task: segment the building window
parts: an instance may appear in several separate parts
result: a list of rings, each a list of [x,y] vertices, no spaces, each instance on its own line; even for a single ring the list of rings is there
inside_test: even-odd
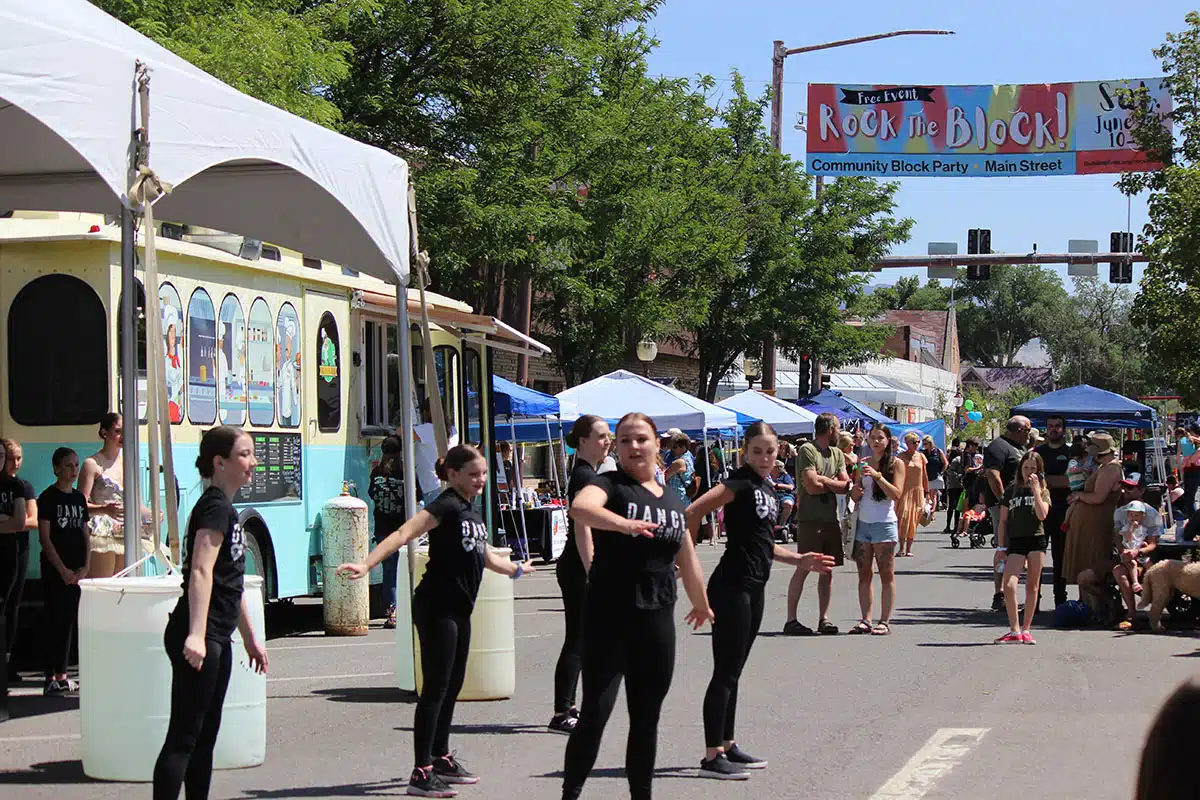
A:
[[[460,395],[459,355],[455,346],[443,345],[433,348],[435,372],[446,424],[448,428],[452,427],[461,434],[462,430],[458,417],[458,399]],[[461,437],[465,442],[465,436]]]
[[[318,429],[322,432],[332,433],[339,431],[341,424],[341,377],[340,342],[336,321],[331,313],[327,312],[322,315],[317,332],[317,355],[318,361],[316,373],[317,389],[316,393]]]
[[[261,259],[270,260],[278,262],[282,260],[281,252],[279,248],[273,245],[263,244],[260,256]]]
[[[146,419],[147,405],[147,339],[145,305],[145,292],[142,283],[137,280],[137,312],[136,323],[138,376],[137,381],[138,409],[138,417],[143,423]],[[124,318],[124,296],[122,295],[118,303],[118,312],[114,322],[118,345],[118,400],[120,408],[124,408],[124,384],[123,379],[124,365],[121,360],[124,346],[124,330],[122,322]]]
[[[303,266],[309,268],[317,270],[321,270],[323,266],[321,259],[306,256],[302,256],[302,262]]]
[[[300,326],[297,313],[291,303],[284,303],[281,307],[277,318],[275,355],[276,379],[275,387],[279,426],[289,428],[299,427],[302,414],[301,384],[301,352]]]
[[[214,306],[208,293],[203,289],[195,289],[189,301],[187,331],[188,353],[188,420],[194,424],[209,425],[216,421],[217,380],[216,375],[216,318]]]
[[[466,391],[465,404],[466,408],[467,430],[460,440],[475,442],[483,442],[481,410],[483,383],[482,359],[479,351],[469,347],[465,351],[465,373]]]
[[[31,281],[14,298],[8,317],[9,411],[15,423],[27,426],[70,425],[96,425],[108,410],[108,377],[107,324],[104,303],[89,285],[74,276],[53,273]]]
[[[256,426],[271,426],[274,422],[275,411],[274,378],[275,349],[274,344],[274,321],[267,301],[260,297],[253,302],[248,318],[247,341],[248,406],[250,423]]]
[[[245,319],[240,301],[234,294],[228,294],[222,303],[218,320],[217,345],[219,408],[222,424],[240,426],[244,424],[246,416],[247,395],[246,382],[247,351]]]
[[[173,425],[182,423],[186,404],[185,399],[183,366],[185,351],[185,336],[182,306],[178,292],[172,284],[165,282],[160,285],[159,293],[160,311],[162,318],[161,327],[164,339],[164,379],[167,391],[170,420]]]

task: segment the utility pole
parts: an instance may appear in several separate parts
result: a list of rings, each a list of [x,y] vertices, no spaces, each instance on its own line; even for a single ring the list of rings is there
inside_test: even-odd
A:
[[[784,61],[788,56],[801,54],[901,36],[922,35],[953,35],[954,31],[917,29],[919,30],[900,30],[790,49],[780,40],[773,41],[772,58],[772,88],[770,134],[772,145],[777,152],[782,153],[782,132]],[[776,388],[776,349],[775,336],[771,333],[763,343],[762,376],[762,391],[773,395]],[[816,197],[819,201],[823,186],[823,176],[817,176],[815,182]],[[820,386],[820,364],[814,364],[813,379],[818,391]]]

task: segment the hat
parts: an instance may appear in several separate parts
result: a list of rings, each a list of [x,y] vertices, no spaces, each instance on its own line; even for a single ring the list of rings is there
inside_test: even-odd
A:
[[[1134,472],[1127,475],[1121,480],[1123,484],[1130,487],[1138,487],[1145,488],[1146,484],[1146,481],[1143,474]]]
[[[664,435],[660,438],[672,438],[670,439],[682,438],[685,434],[678,428],[669,428]]]
[[[1091,454],[1097,456],[1107,455],[1114,451],[1114,441],[1111,435],[1102,432],[1090,434],[1089,443],[1088,449]]]
[[[784,466],[784,462],[780,460],[776,460],[774,463],[775,468],[783,469],[785,465]]]
[[[1147,506],[1143,502],[1135,500],[1128,503],[1125,507],[1126,512],[1136,512],[1145,513],[1147,510]]]

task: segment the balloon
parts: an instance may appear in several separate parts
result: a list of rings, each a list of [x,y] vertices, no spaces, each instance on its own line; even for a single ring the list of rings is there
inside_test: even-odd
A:
[[[982,413],[978,411],[970,411],[967,416],[970,421],[974,422],[978,422],[982,421],[983,417]]]
[[[974,411],[975,407],[974,401],[970,399],[966,399],[964,403],[964,407],[968,413]]]

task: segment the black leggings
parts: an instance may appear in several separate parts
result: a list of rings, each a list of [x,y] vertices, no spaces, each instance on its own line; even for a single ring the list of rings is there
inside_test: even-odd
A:
[[[449,737],[456,701],[464,680],[471,634],[470,616],[430,607],[433,603],[421,600],[419,596],[413,602],[414,618],[420,642],[423,683],[415,712],[414,729],[414,747],[415,767],[428,767],[434,758],[449,754]]]
[[[957,530],[960,514],[958,504],[959,500],[963,493],[964,489],[960,488],[952,488],[947,490],[946,531],[952,531]]]
[[[186,612],[176,611],[168,623],[164,638],[164,646],[172,666],[171,715],[166,738],[155,765],[153,777],[153,800],[176,800],[182,787],[188,800],[203,800],[208,797],[212,772],[213,751],[220,728],[223,705],[232,670],[232,643],[229,638],[206,638],[206,654],[200,670],[194,669],[183,657],[183,647],[187,634]]]
[[[764,588],[746,589],[726,585],[718,581],[711,581],[707,589],[714,614],[712,645],[714,665],[713,672],[703,703],[703,716],[706,748],[720,747],[725,741],[733,741],[739,679],[761,624],[764,608]]]
[[[565,756],[563,799],[570,800],[578,798],[597,757],[604,729],[614,708],[621,682],[624,676],[630,727],[627,743],[625,767],[632,800],[649,800],[656,753],[657,731],[661,707],[671,683],[675,658],[674,606],[655,610],[633,610],[623,613],[593,600],[594,594],[589,599],[584,625],[583,667],[582,672],[583,695],[579,721],[568,741]]]
[[[42,585],[44,596],[44,611],[46,620],[45,649],[45,674],[47,678],[67,672],[76,625],[80,594],[80,586],[65,584],[57,570],[43,558],[42,563]]]
[[[573,558],[565,553],[556,567],[556,575],[563,599],[565,623],[565,637],[555,671],[554,686],[554,711],[556,715],[566,714],[576,704],[576,692],[583,661],[583,620],[587,586],[587,575],[577,555]]]
[[[17,636],[19,608],[23,593],[29,562],[29,547],[20,547],[17,542],[0,542],[0,608],[2,608],[6,627],[6,635],[1,643],[10,662],[11,661]],[[23,533],[11,538],[28,537],[28,533]]]

